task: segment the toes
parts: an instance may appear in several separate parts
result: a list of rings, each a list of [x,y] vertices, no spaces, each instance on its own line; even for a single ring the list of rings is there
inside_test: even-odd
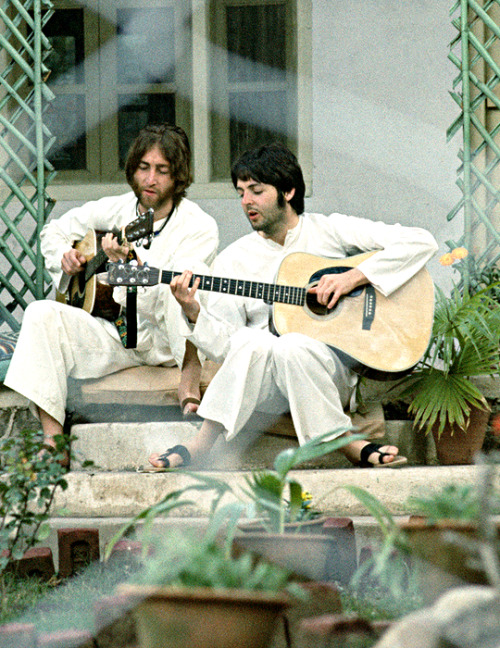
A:
[[[379,448],[379,450],[370,454],[368,460],[371,463],[375,465],[382,463],[391,463],[395,459],[398,454],[398,448],[394,446],[387,445]],[[379,454],[383,452],[385,454]]]
[[[163,461],[159,460],[160,454],[158,453],[152,453],[148,459],[148,460],[151,465],[155,467],[160,468],[164,467],[165,465]]]

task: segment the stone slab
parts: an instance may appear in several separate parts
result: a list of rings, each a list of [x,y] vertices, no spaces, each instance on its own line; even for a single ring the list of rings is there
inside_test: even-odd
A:
[[[162,452],[178,443],[184,444],[197,433],[201,423],[172,421],[168,422],[133,423],[91,423],[72,425],[72,432],[77,438],[72,447],[77,459],[71,468],[78,471],[85,460],[93,461],[95,470],[113,471],[142,469],[147,466],[147,457],[154,452]],[[248,428],[227,444],[221,436],[207,459],[205,467],[218,470],[250,470],[272,467],[276,455],[283,450],[298,446],[297,438],[286,434],[261,433],[262,426],[257,425],[255,429]],[[397,445],[412,465],[436,463],[434,445],[432,437],[414,433],[411,422],[386,421],[386,436],[378,441]],[[311,468],[318,467],[330,469],[351,467],[350,462],[338,452],[306,465]]]
[[[345,489],[345,485],[355,485],[367,490],[384,504],[393,515],[405,515],[409,513],[407,503],[410,496],[446,484],[472,482],[477,478],[477,468],[473,466],[433,466],[429,467],[413,467],[369,469],[350,468],[342,469],[297,470],[290,473],[313,497],[318,506],[326,515],[334,517],[351,517],[368,514],[365,507]],[[178,471],[164,473],[114,472],[98,472],[74,471],[67,475],[68,489],[57,493],[52,510],[54,516],[89,517],[121,517],[132,516],[160,500],[172,491],[193,483],[193,477]],[[177,517],[208,516],[212,499],[208,493],[195,492],[196,506],[176,510]],[[224,480],[234,490],[240,493],[245,486],[245,476],[251,474],[247,471],[213,471],[201,473]],[[500,475],[495,478],[500,482]]]

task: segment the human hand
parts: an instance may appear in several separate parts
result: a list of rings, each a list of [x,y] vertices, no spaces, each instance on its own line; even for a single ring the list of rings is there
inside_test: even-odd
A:
[[[307,292],[314,293],[319,304],[326,306],[329,309],[333,308],[342,296],[348,294],[357,287],[369,283],[366,277],[361,271],[356,268],[337,274],[324,274],[316,285]]]
[[[64,272],[69,276],[73,276],[77,274],[83,270],[87,260],[85,256],[74,248],[72,248],[64,253],[62,257],[61,263],[61,267]]]
[[[111,262],[126,261],[128,257],[131,246],[126,242],[123,244],[119,244],[114,232],[108,232],[101,238],[101,245],[103,250]]]
[[[171,291],[177,301],[181,306],[188,320],[192,323],[196,323],[200,310],[200,305],[196,298],[196,294],[200,281],[200,276],[194,279],[192,287],[190,289],[190,283],[193,276],[192,272],[187,270],[181,274],[174,277],[170,283]]]

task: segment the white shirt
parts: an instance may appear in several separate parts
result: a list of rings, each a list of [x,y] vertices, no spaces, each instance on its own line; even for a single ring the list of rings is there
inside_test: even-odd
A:
[[[283,246],[255,232],[243,237],[223,250],[216,259],[213,270],[215,276],[266,282],[273,282],[280,264],[284,257],[293,252],[305,252],[329,258],[337,259],[363,252],[377,250],[377,254],[356,266],[380,292],[387,296],[401,286],[426,264],[438,248],[437,243],[429,232],[423,229],[383,223],[335,213],[329,216],[318,214],[304,214],[300,216],[298,225],[288,232]],[[207,309],[202,306],[196,325],[191,325],[184,319],[184,334],[209,357],[218,362],[222,362],[227,353],[230,336],[241,327],[268,329],[270,319],[270,306],[260,300],[246,297],[212,294],[209,299]]]
[[[103,198],[70,210],[61,217],[46,224],[41,232],[41,248],[46,260],[46,267],[56,287],[63,293],[68,287],[69,279],[60,268],[63,254],[71,248],[74,242],[82,239],[90,229],[110,231],[114,226],[120,230],[136,218],[137,199],[133,191],[120,196]],[[217,226],[215,220],[194,203],[184,197],[172,214],[168,223],[158,236],[154,237],[149,251],[142,247],[136,248],[141,261],[162,269],[175,269],[181,271],[200,262],[210,265],[214,260],[219,242]],[[167,335],[172,332],[174,319],[179,317],[180,308],[165,284],[139,290],[137,299],[138,327],[137,350],[142,351],[156,345],[160,351],[165,363],[174,357],[177,364],[182,363],[185,341],[179,335]],[[125,304],[126,288],[115,288],[113,296],[118,303]],[[154,222],[154,230],[159,231],[164,220]]]

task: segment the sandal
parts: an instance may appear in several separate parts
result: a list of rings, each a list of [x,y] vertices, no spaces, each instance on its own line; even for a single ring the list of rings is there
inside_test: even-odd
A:
[[[182,415],[184,420],[189,420],[193,419],[198,418],[197,410],[190,410],[190,409],[186,411],[186,406],[189,404],[194,404],[199,406],[201,402],[199,398],[193,397],[188,397],[183,399],[180,406],[181,407]]]
[[[402,456],[397,455],[395,456],[380,450],[380,448],[387,444],[368,443],[361,449],[360,456],[360,461],[357,465],[361,468],[388,468],[397,467],[407,463],[407,458]],[[375,452],[379,454],[379,463],[371,463],[368,459],[370,455]],[[387,456],[394,456],[393,462],[383,462],[383,458]]]
[[[178,454],[182,459],[182,464],[181,464],[175,468],[182,468],[186,467],[190,464],[191,460],[191,456],[189,450],[183,445],[176,445],[167,450],[157,458],[162,461],[164,465],[159,467],[153,466],[144,470],[144,472],[162,472],[167,471],[170,467],[170,462],[168,457],[173,454]]]

